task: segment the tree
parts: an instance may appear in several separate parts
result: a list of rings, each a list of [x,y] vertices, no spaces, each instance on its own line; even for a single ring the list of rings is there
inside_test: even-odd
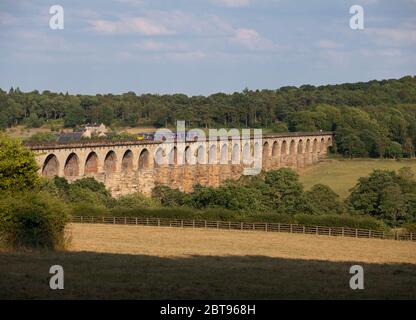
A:
[[[282,213],[288,213],[293,214],[306,211],[310,211],[306,204],[304,191],[303,190],[303,185],[299,181],[299,177],[297,173],[291,169],[287,168],[281,168],[281,169],[270,171],[265,174],[265,181],[270,187],[273,199],[275,199],[275,204],[278,211]]]
[[[386,222],[393,226],[397,226],[400,222],[404,222],[406,220],[407,212],[405,197],[402,193],[400,186],[397,184],[393,184],[386,187],[381,193],[379,209],[382,217]]]
[[[64,126],[67,127],[75,127],[84,123],[86,118],[84,109],[82,107],[78,106],[72,106],[67,112],[65,116]]]
[[[39,185],[40,179],[37,172],[39,168],[36,162],[34,154],[29,150],[23,146],[20,140],[13,139],[3,134],[0,134],[0,190],[15,190],[32,189]]]
[[[342,213],[344,208],[342,204],[339,199],[339,195],[334,192],[330,187],[322,184],[317,184],[312,186],[311,190],[306,192],[306,199],[309,206],[311,206],[313,212],[317,214],[327,214]]]

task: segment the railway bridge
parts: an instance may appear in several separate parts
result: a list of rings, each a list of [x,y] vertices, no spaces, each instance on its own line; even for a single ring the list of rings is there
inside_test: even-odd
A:
[[[27,145],[34,152],[39,166],[39,175],[50,177],[56,176],[63,177],[71,181],[84,177],[91,176],[104,183],[113,196],[117,196],[137,192],[149,195],[156,183],[163,184],[188,192],[197,184],[209,186],[218,186],[227,179],[238,179],[241,175],[246,174],[248,168],[256,167],[266,171],[283,167],[288,167],[299,170],[316,163],[327,156],[327,148],[333,144],[333,132],[299,132],[264,135],[258,140],[254,136],[222,139],[206,139],[199,141],[187,141],[180,144],[176,141],[86,141],[74,143],[58,143]]]

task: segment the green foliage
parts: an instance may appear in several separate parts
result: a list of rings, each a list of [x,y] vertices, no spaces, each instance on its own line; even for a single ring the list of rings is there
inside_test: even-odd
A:
[[[391,225],[396,226],[406,221],[415,219],[416,187],[416,183],[413,172],[408,168],[402,168],[397,175],[395,171],[379,170],[375,170],[367,177],[362,177],[352,191],[347,200],[352,209],[358,212],[381,218]]]
[[[26,191],[24,192],[2,192],[0,199],[0,242],[2,246],[14,248],[26,248],[30,247],[56,249],[63,248],[65,244],[65,239],[64,228],[69,218],[67,206],[59,199],[45,192]]]
[[[131,126],[152,125],[168,127],[176,125],[177,120],[187,119],[187,125],[194,127],[238,127],[264,128],[275,132],[329,130],[336,131],[336,150],[345,156],[354,157],[370,156],[375,157],[410,157],[414,155],[416,140],[416,77],[409,76],[398,79],[320,86],[283,87],[276,90],[245,90],[228,94],[218,93],[207,96],[187,96],[183,94],[162,95],[154,94],[137,95],[131,92],[119,95],[108,94],[86,95],[71,95],[46,91],[42,93],[36,91],[25,93],[17,88],[7,92],[0,90],[0,129],[27,123],[37,127],[42,122],[61,121],[65,127],[74,127],[87,123],[104,123],[108,125]]]
[[[57,135],[51,132],[38,132],[28,137],[30,138],[25,139],[25,142],[34,143],[51,142],[55,142],[57,139]]]
[[[39,185],[40,180],[37,172],[38,168],[34,155],[32,152],[24,147],[19,140],[12,139],[3,134],[0,133],[0,190],[16,190],[31,189]]]
[[[296,214],[294,213],[310,211],[306,202],[303,186],[299,181],[299,177],[297,173],[291,169],[285,168],[280,169],[267,172],[265,176],[265,182],[270,188],[270,195],[274,201],[274,206],[278,212],[283,213]]]
[[[308,204],[312,209],[313,212],[319,214],[329,214],[340,213],[344,212],[344,207],[342,203],[339,199],[339,195],[334,192],[331,188],[325,185],[321,184],[317,184],[312,186],[311,190],[306,192],[306,200]]]
[[[188,200],[188,195],[176,189],[172,189],[167,186],[163,185],[157,185],[152,191],[152,197],[158,200],[162,205],[167,206],[182,206],[186,204]]]
[[[32,113],[26,120],[25,122],[26,122],[27,127],[32,128],[38,128],[42,126],[45,122],[46,121],[42,118],[39,118],[37,114],[36,113]]]
[[[415,233],[416,235],[416,223],[408,223],[403,225],[402,224],[402,228],[407,231],[405,232],[411,233]]]

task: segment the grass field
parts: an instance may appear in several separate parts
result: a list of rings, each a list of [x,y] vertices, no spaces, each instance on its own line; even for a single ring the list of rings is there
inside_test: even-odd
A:
[[[410,167],[416,172],[416,160],[400,160],[362,159],[339,159],[328,159],[318,164],[310,167],[302,173],[300,179],[307,190],[315,184],[320,183],[330,186],[341,198],[345,198],[349,195],[349,191],[358,181],[358,177],[366,176],[375,169],[397,170],[406,166]]]
[[[68,229],[72,242],[67,252],[52,252],[0,253],[0,298],[106,298],[154,299],[231,298],[240,299],[333,298],[399,298],[416,299],[416,243],[374,239],[332,238],[324,236],[282,234],[257,232],[161,228],[129,226],[72,224]],[[48,286],[50,265],[61,264],[65,272],[65,290],[51,291]],[[352,291],[349,287],[349,267],[355,264],[363,265],[365,275],[365,290]]]

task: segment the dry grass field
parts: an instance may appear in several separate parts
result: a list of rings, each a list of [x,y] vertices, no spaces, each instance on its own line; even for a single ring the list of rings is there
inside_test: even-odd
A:
[[[368,176],[374,169],[394,170],[398,170],[403,167],[409,166],[416,172],[416,159],[404,159],[400,161],[385,159],[327,159],[316,165],[307,168],[300,176],[300,181],[304,184],[305,189],[309,189],[315,184],[321,183],[329,186],[344,199],[349,195],[349,189],[353,188],[360,177]]]
[[[190,299],[194,298],[257,299],[277,299],[300,298],[305,299],[330,298],[341,299],[394,298],[416,299],[416,243],[373,239],[333,238],[324,236],[283,234],[246,231],[163,228],[113,225],[72,224],[67,228],[72,241],[67,252],[0,252],[0,298],[38,298],[59,299],[63,298],[146,299]],[[48,288],[49,268],[55,264],[61,264],[65,271],[65,290],[53,291]],[[352,291],[349,287],[349,267],[355,264],[363,265],[365,275],[365,290]]]

